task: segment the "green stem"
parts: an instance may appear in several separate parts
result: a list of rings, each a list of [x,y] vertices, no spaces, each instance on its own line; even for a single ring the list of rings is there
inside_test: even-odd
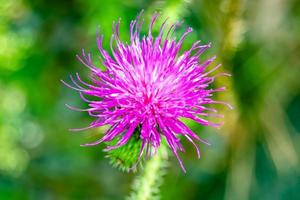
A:
[[[130,195],[127,199],[130,200],[146,200],[159,199],[159,189],[162,183],[163,177],[165,173],[165,170],[167,166],[167,149],[166,147],[163,143],[159,148],[157,153],[151,159],[146,162],[146,165],[144,169],[140,175],[136,177],[134,181],[133,182],[133,187],[132,185],[133,190]]]

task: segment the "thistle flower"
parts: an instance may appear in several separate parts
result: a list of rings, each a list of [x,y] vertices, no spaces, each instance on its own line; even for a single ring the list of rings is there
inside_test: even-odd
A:
[[[131,137],[135,137],[138,129],[138,136],[141,141],[140,151],[136,159],[139,160],[145,150],[147,155],[159,148],[163,137],[166,142],[178,160],[181,168],[185,170],[177,151],[185,151],[179,139],[184,137],[193,144],[200,158],[200,151],[195,141],[199,141],[205,144],[210,144],[202,139],[192,131],[182,122],[180,118],[189,118],[202,125],[217,127],[222,125],[203,119],[208,116],[223,117],[215,114],[216,110],[206,106],[210,104],[229,104],[211,99],[213,93],[224,90],[224,88],[210,89],[210,85],[218,75],[229,75],[223,72],[213,76],[209,75],[221,66],[219,65],[208,71],[207,66],[214,60],[215,56],[200,64],[199,57],[211,44],[201,44],[197,41],[187,50],[180,54],[181,47],[187,35],[192,32],[192,28],[187,28],[179,40],[174,39],[172,35],[179,25],[179,23],[172,24],[166,31],[167,20],[164,21],[157,36],[152,36],[152,28],[158,16],[156,12],[152,17],[147,35],[141,38],[140,33],[144,19],[140,15],[130,23],[130,43],[124,43],[120,40],[119,31],[120,19],[113,27],[113,34],[110,41],[111,55],[103,48],[103,36],[97,36],[97,44],[101,55],[100,59],[106,70],[101,70],[92,63],[91,55],[82,50],[82,55],[77,57],[80,62],[90,69],[91,74],[90,78],[91,84],[84,82],[77,72],[76,77],[70,76],[74,86],[64,83],[69,87],[79,92],[81,99],[88,103],[89,108],[82,110],[69,106],[72,109],[86,112],[95,119],[88,127],[74,130],[83,130],[107,125],[111,126],[98,141],[82,145],[86,146],[97,145],[103,142],[109,142],[118,137],[118,142],[111,146],[107,146],[106,150],[109,151],[125,145]],[[92,96],[95,100],[89,100],[86,96]]]

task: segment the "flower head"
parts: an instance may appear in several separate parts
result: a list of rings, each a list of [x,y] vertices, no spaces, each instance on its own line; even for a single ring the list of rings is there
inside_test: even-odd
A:
[[[130,43],[124,43],[120,40],[119,31],[120,20],[114,25],[110,43],[111,47],[111,55],[103,47],[103,36],[97,36],[97,42],[102,64],[107,68],[102,71],[92,63],[91,55],[82,51],[82,55],[77,57],[81,63],[90,69],[91,73],[90,79],[92,83],[85,83],[78,74],[71,78],[73,86],[65,84],[78,91],[82,99],[88,103],[89,108],[85,109],[95,120],[86,128],[94,128],[106,125],[110,126],[102,138],[92,143],[84,144],[84,146],[96,145],[105,142],[111,141],[115,138],[120,138],[114,146],[108,146],[106,150],[116,149],[126,144],[133,135],[138,131],[138,136],[142,142],[138,160],[142,155],[146,146],[148,155],[148,149],[157,150],[161,144],[163,137],[178,160],[181,167],[184,171],[184,167],[178,155],[178,151],[185,151],[179,139],[184,137],[195,146],[199,158],[200,152],[195,141],[199,141],[208,144],[186,126],[179,118],[186,118],[191,119],[202,125],[215,127],[220,125],[209,121],[203,118],[211,115],[220,116],[212,113],[217,111],[206,106],[210,104],[227,104],[223,102],[212,100],[213,93],[224,90],[224,88],[210,89],[210,85],[218,75],[228,75],[221,73],[210,77],[210,73],[219,68],[220,64],[209,71],[207,67],[216,57],[212,57],[204,62],[199,62],[199,57],[211,44],[202,45],[198,40],[189,49],[180,54],[181,47],[187,35],[192,32],[192,28],[187,28],[179,40],[173,39],[172,35],[179,23],[172,24],[166,31],[167,19],[161,26],[158,36],[152,36],[152,28],[159,14],[154,14],[150,22],[148,35],[140,37],[140,33],[143,22],[140,15],[130,23]],[[95,100],[89,100],[86,96],[92,96]]]

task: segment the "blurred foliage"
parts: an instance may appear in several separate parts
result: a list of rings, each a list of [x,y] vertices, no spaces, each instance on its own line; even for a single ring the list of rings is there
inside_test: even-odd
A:
[[[99,0],[84,1],[80,0],[61,1],[23,0],[0,0],[0,172],[0,199],[123,199],[128,195],[134,174],[121,172],[111,166],[102,151],[103,145],[85,148],[78,145],[99,137],[103,129],[80,132],[76,134],[70,133],[68,129],[75,126],[83,127],[92,120],[86,114],[70,111],[63,104],[68,103],[81,107],[85,106],[75,92],[63,86],[59,80],[68,78],[68,74],[78,72],[85,73],[89,72],[76,61],[75,56],[82,48],[96,53],[95,35],[98,26],[104,35],[106,48],[108,49],[112,23],[121,17],[120,31],[123,39],[128,40],[130,22],[141,9],[145,9],[145,17],[149,20],[150,15],[156,10],[160,11],[163,17],[169,16],[171,21],[184,20],[183,27],[192,26],[195,32],[185,40],[185,48],[198,38],[204,43],[211,41],[214,45],[203,57],[218,55],[218,62],[223,64],[223,70],[232,73],[232,78],[219,78],[215,86],[224,85],[229,89],[215,97],[231,103],[235,108],[232,112],[220,106],[221,112],[225,113],[225,125],[219,130],[207,128],[188,122],[194,131],[211,143],[211,147],[201,146],[202,158],[198,161],[192,146],[185,141],[186,152],[182,157],[187,169],[187,174],[183,174],[173,156],[162,186],[162,199],[224,199],[228,200],[261,199],[300,199],[300,166],[299,162],[300,146],[300,2],[296,0],[179,0],[157,1],[137,0],[113,0],[109,1]]]

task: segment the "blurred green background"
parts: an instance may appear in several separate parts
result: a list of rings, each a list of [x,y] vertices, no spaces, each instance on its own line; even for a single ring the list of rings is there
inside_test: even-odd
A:
[[[300,199],[300,60],[300,2],[296,0],[174,0],[165,1],[129,0],[90,0],[49,1],[35,0],[0,0],[0,199],[122,199],[130,193],[130,185],[135,174],[121,172],[111,167],[102,150],[104,146],[79,147],[96,135],[95,130],[71,133],[67,129],[86,126],[92,119],[85,114],[68,110],[64,104],[68,103],[80,107],[85,107],[76,93],[61,84],[60,79],[68,80],[68,75],[77,72],[86,75],[89,71],[77,61],[75,56],[83,48],[97,56],[95,37],[98,26],[105,37],[105,45],[108,49],[112,22],[121,17],[121,37],[128,41],[129,23],[141,9],[145,9],[144,17],[148,19],[155,10],[160,11],[163,17],[169,16],[171,21],[184,20],[183,28],[191,26],[195,29],[185,42],[186,48],[199,38],[205,43],[211,41],[213,45],[202,58],[217,54],[219,63],[223,64],[222,70],[232,73],[232,78],[219,78],[215,86],[224,85],[229,89],[215,97],[220,100],[224,100],[234,105],[235,110],[220,107],[220,112],[225,114],[225,125],[219,130],[201,127],[190,122],[193,130],[212,144],[208,147],[201,144],[202,158],[198,160],[191,145],[184,141],[186,153],[180,155],[187,169],[187,175],[182,172],[174,157],[170,158],[170,165],[161,188],[161,200],[196,200],[201,199],[212,200],[223,199],[227,200],[268,199]]]

